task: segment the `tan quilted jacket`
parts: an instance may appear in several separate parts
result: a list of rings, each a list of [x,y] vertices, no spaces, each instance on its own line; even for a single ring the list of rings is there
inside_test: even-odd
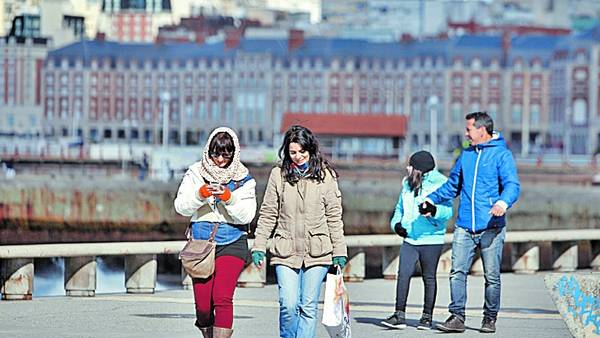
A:
[[[272,243],[270,247],[272,265],[282,264],[292,268],[308,267],[318,265],[328,265],[332,263],[332,257],[339,256],[347,256],[347,250],[344,238],[342,215],[341,193],[338,188],[337,181],[327,169],[324,182],[319,183],[315,180],[302,179],[293,186],[283,179],[280,167],[274,167],[271,172],[259,213],[255,239],[252,251],[261,251],[265,252],[267,240],[273,234]]]

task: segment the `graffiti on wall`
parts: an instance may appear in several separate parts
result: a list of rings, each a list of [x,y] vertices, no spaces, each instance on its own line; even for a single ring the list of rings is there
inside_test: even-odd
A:
[[[600,298],[590,294],[587,294],[582,288],[578,280],[572,275],[568,276],[564,274],[561,279],[558,281],[557,286],[559,292],[559,296],[565,299],[565,304],[569,304],[568,306],[567,313],[580,320],[585,328],[589,325],[593,325],[595,334],[600,334]]]

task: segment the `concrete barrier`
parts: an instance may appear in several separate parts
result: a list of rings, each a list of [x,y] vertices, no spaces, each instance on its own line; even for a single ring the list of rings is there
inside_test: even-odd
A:
[[[96,285],[97,281],[96,270],[97,265],[95,256],[80,256],[78,257],[69,257],[65,258],[64,283],[65,292],[67,296],[91,297],[95,296]]]
[[[96,285],[96,256],[115,255],[125,256],[125,285],[128,293],[153,293],[156,286],[157,254],[177,254],[185,244],[185,241],[158,241],[152,242],[80,243],[20,245],[5,245],[0,247],[2,299],[31,299],[34,274],[33,258],[46,257],[65,257],[65,291],[68,296],[94,296]],[[587,229],[585,230],[567,230],[512,232],[507,233],[503,257],[511,264],[502,264],[516,272],[525,273],[534,273],[540,270],[540,247],[552,245],[552,269],[558,271],[572,271],[589,266],[579,266],[577,241],[590,241],[590,245],[580,245],[590,251],[589,267],[600,270],[600,229]],[[396,278],[399,258],[399,248],[403,240],[395,235],[359,235],[346,237],[350,259],[343,272],[347,282],[359,282],[365,279],[366,273],[366,259],[365,248],[374,247],[383,247],[382,268],[384,278],[392,279]],[[246,267],[240,276],[238,284],[243,287],[262,287],[266,282],[267,263],[262,269],[258,269],[251,264]],[[451,248],[452,234],[447,234],[445,238],[446,244],[438,265],[438,274],[445,275],[449,274],[451,266]],[[475,257],[471,272],[480,275],[484,271],[479,257]],[[182,271],[182,288],[192,288],[192,280]],[[253,241],[249,240],[250,248]]]
[[[3,300],[31,300],[33,291],[34,269],[33,258],[17,258],[19,259],[2,260],[0,267],[1,269],[1,278],[2,286],[0,290]]]
[[[157,270],[157,259],[156,254],[149,254],[145,255],[129,255],[125,257],[125,286],[128,293],[154,293],[156,284]]]
[[[540,250],[539,246],[533,243],[514,243],[513,246],[513,262],[512,267],[515,273],[531,274],[537,272],[540,268],[540,258],[539,254]]]

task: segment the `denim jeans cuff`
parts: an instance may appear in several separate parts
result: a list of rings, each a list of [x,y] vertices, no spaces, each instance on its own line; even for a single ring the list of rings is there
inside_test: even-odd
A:
[[[457,313],[452,313],[451,311],[451,314],[457,317],[463,321],[464,323],[465,319],[465,316],[461,314]]]

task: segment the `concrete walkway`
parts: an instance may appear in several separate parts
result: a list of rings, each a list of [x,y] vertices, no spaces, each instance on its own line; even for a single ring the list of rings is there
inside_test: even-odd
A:
[[[39,297],[31,301],[0,301],[0,337],[200,337],[200,333],[193,325],[194,317],[193,293],[188,290],[171,290],[149,295],[117,294],[102,294],[93,298]],[[543,282],[544,273],[533,275],[503,274],[502,307],[498,320],[496,337],[569,337],[570,333],[557,311]],[[389,330],[378,323],[392,312],[395,298],[395,281],[379,279],[347,284],[351,301],[352,332],[354,338],[373,337],[395,337],[403,335],[409,337],[432,336],[442,333],[438,331],[416,331],[416,324],[420,316],[423,293],[421,278],[413,278],[409,295],[407,313],[409,327],[404,330]],[[277,285],[269,285],[259,289],[237,289],[235,299],[234,337],[278,337],[278,320]],[[483,277],[469,276],[469,286],[467,310],[467,332],[450,336],[480,337],[478,330],[482,318],[481,309],[483,302]],[[444,321],[447,316],[446,306],[449,302],[448,278],[441,276],[438,280],[438,294],[434,317],[434,321]],[[317,332],[317,337],[328,337],[320,323]]]

